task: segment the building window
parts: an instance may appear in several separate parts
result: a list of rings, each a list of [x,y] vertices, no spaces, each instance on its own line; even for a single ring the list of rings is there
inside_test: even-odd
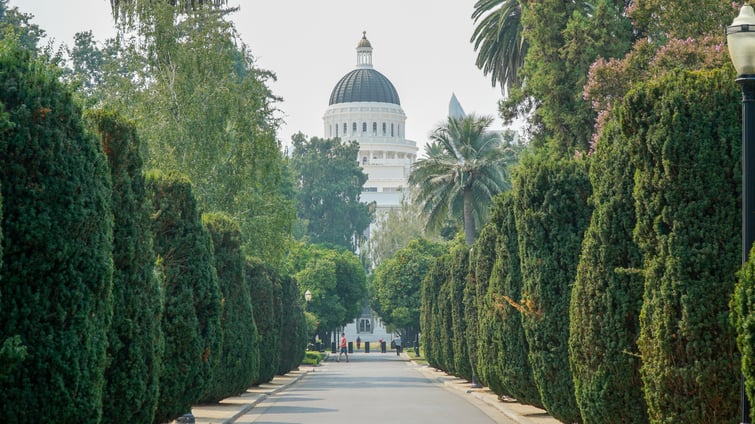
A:
[[[335,132],[335,137],[339,137],[339,127],[337,123],[335,126],[336,134]]]
[[[362,127],[362,131],[363,133],[367,132],[367,123],[365,122],[363,122]]]
[[[365,192],[378,192],[377,187],[364,187],[363,190]]]
[[[395,124],[391,123],[391,137],[394,137],[394,125]]]
[[[345,137],[347,133],[347,123],[343,123],[343,133]]]
[[[382,124],[382,135],[385,136],[387,131],[386,128],[386,124],[384,121]]]
[[[355,134],[356,134],[357,130],[357,123],[355,122],[353,122],[352,129],[352,133]]]
[[[362,163],[363,165],[367,164],[367,160],[368,160],[366,156],[362,158]]]
[[[359,322],[359,325],[358,332],[363,333],[372,333],[372,329],[371,320],[367,318],[361,318]]]
[[[373,123],[372,129],[373,135],[377,135],[377,124],[378,123],[374,122]]]

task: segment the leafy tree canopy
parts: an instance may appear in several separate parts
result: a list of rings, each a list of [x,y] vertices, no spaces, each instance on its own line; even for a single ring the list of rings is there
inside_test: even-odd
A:
[[[359,241],[372,220],[373,213],[368,205],[360,201],[360,195],[367,176],[356,161],[360,145],[355,141],[344,142],[339,139],[322,139],[314,137],[308,140],[302,133],[293,135],[293,147],[291,163],[299,190],[297,195],[299,219],[306,221],[307,229],[306,233],[313,243],[330,243],[353,250],[359,245]]]

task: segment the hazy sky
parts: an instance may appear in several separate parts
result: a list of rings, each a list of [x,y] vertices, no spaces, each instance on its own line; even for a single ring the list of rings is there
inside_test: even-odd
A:
[[[406,135],[421,147],[427,141],[427,135],[448,115],[448,103],[454,92],[466,112],[496,116],[493,129],[500,129],[500,120],[497,116],[497,102],[501,97],[500,89],[492,87],[489,79],[474,65],[476,54],[470,41],[474,25],[470,18],[475,0],[457,0],[446,2],[435,0],[301,0],[285,1],[275,0],[255,1],[229,0],[229,6],[240,6],[240,11],[231,16],[237,29],[255,57],[258,67],[276,72],[278,81],[270,84],[274,94],[284,99],[278,106],[286,123],[277,137],[287,144],[292,134],[300,131],[309,136],[324,136],[322,117],[328,105],[330,92],[341,77],[356,67],[356,45],[365,30],[373,48],[373,66],[393,83],[399,94],[402,107],[407,116]],[[71,45],[75,32],[91,30],[99,42],[113,35],[109,0],[10,0],[10,5],[35,16],[34,20],[57,44],[64,43]]]

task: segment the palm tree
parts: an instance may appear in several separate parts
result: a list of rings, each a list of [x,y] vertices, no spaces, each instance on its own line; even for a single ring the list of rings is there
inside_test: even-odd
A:
[[[457,118],[449,117],[446,123],[434,131],[430,138],[431,142],[425,149],[426,158],[415,161],[408,183],[414,187],[413,194],[415,204],[419,205],[427,220],[425,225],[427,229],[438,229],[451,216],[463,216],[465,239],[468,246],[473,243],[477,228],[482,228],[493,196],[509,188],[508,165],[517,157],[513,150],[503,145],[501,137],[498,133],[487,131],[494,118],[488,116],[480,117],[473,115]]]
[[[482,70],[484,75],[491,74],[491,80],[493,87],[499,82],[502,91],[510,87],[520,87],[522,83],[518,71],[523,67],[528,48],[528,44],[522,35],[521,12],[521,5],[519,0],[478,0],[474,6],[475,10],[472,16],[476,25],[471,40],[474,44],[474,49],[479,52],[475,64]]]

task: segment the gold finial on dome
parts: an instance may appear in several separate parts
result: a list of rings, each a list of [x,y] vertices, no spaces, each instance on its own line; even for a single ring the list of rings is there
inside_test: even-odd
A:
[[[371,48],[372,47],[370,43],[366,37],[366,31],[363,31],[363,36],[360,41],[357,47],[358,48],[367,47]]]

